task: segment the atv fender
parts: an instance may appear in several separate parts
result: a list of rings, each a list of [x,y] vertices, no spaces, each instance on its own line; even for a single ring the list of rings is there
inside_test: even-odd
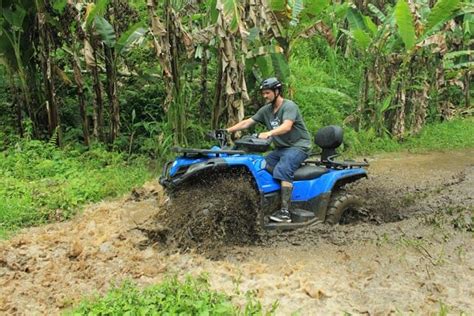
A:
[[[292,201],[309,201],[322,194],[331,192],[335,188],[340,187],[348,183],[356,181],[363,177],[367,177],[367,171],[362,168],[356,168],[352,169],[333,170],[314,179],[310,180],[295,181],[293,184],[294,186],[292,197]]]
[[[220,158],[213,158],[215,159],[210,159],[199,163],[191,164],[183,173],[176,177],[160,177],[159,183],[167,188],[171,189],[175,188],[184,182],[194,177],[198,176],[202,174],[206,171],[216,171],[220,169],[228,168],[228,165],[224,159]]]
[[[163,174],[160,178],[160,183],[167,188],[175,188],[184,182],[195,177],[199,177],[208,172],[219,172],[226,170],[237,168],[244,168],[253,176],[259,192],[272,192],[280,189],[280,185],[264,168],[263,157],[255,155],[251,155],[241,156],[237,155],[233,156],[205,159],[181,159],[174,162],[170,165],[164,167]]]

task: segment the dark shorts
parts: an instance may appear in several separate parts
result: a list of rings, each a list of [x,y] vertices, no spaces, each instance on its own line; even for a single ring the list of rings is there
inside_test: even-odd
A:
[[[308,158],[308,154],[302,149],[295,147],[285,148],[277,149],[268,154],[265,158],[267,165],[266,169],[273,172],[273,178],[280,180],[289,182],[293,182],[294,173],[300,166],[302,162]]]

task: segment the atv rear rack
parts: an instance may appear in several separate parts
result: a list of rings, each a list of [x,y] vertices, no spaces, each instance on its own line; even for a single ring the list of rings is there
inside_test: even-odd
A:
[[[336,161],[334,159],[341,155],[337,154],[336,154],[331,156],[330,155],[327,159],[327,163],[328,162],[330,166],[343,169],[350,168],[348,169],[356,168],[365,167],[369,166],[369,163],[365,158],[363,162],[357,162],[352,160]]]
[[[371,164],[365,159],[361,162],[353,161],[354,160],[335,161],[334,159],[340,155],[338,154],[335,155],[329,156],[327,160],[323,161],[318,159],[308,159],[303,162],[302,165],[311,165],[313,164],[317,166],[324,166],[328,168],[339,169],[351,169],[356,168],[367,167]],[[314,156],[316,155],[312,155],[310,157]]]

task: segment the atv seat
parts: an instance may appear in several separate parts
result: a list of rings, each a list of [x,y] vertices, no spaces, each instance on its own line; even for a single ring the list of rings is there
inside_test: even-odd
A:
[[[299,168],[295,171],[294,178],[295,181],[300,180],[306,180],[318,178],[320,176],[328,172],[329,171],[325,167],[309,165],[304,165]]]

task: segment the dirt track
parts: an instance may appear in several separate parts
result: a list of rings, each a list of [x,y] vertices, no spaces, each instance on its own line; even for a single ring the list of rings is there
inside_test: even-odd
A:
[[[333,227],[322,225],[289,233],[265,236],[259,245],[220,247],[221,260],[214,261],[195,253],[173,254],[160,242],[164,229],[151,220],[160,214],[165,198],[157,183],[150,183],[120,200],[94,205],[72,221],[28,229],[11,239],[0,243],[0,313],[35,314],[57,314],[87,295],[106,291],[113,282],[130,279],[144,285],[159,282],[168,274],[197,274],[208,271],[213,288],[234,295],[236,303],[243,302],[242,295],[235,295],[237,288],[241,293],[252,289],[265,306],[270,306],[275,300],[279,301],[278,313],[283,315],[298,311],[302,314],[341,314],[345,312],[374,315],[396,313],[430,314],[440,310],[440,304],[446,305],[450,313],[474,313],[474,241],[472,220],[474,215],[474,149],[459,152],[418,154],[399,153],[373,158],[370,170],[371,177],[350,189],[367,199],[364,221]]]

